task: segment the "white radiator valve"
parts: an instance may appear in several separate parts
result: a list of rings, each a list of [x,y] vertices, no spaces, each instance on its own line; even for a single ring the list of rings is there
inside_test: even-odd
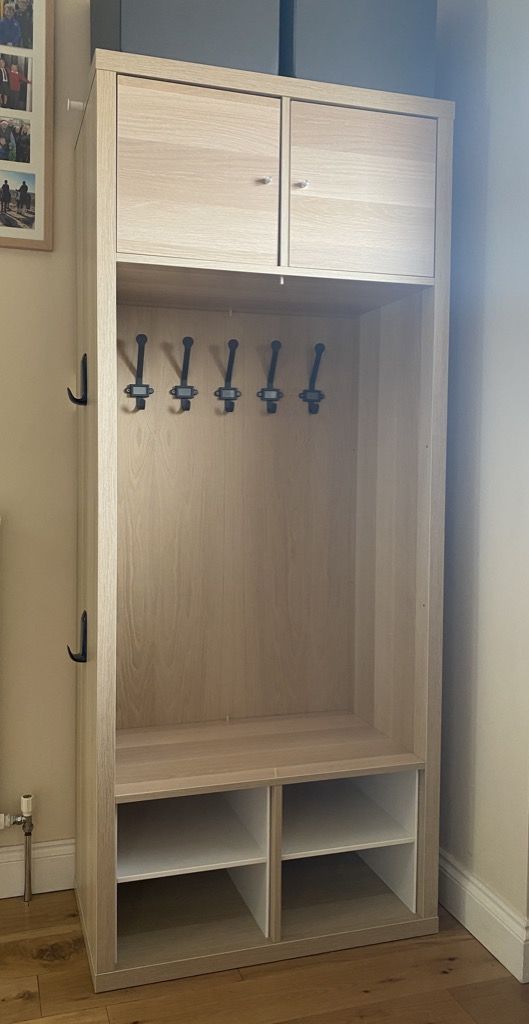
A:
[[[11,827],[15,825],[22,825],[27,826],[31,825],[32,807],[32,802],[33,798],[32,794],[26,794],[21,797],[21,814],[15,815],[0,812],[0,830]]]
[[[22,815],[27,816],[32,815],[32,794],[26,794],[21,797],[21,811]]]
[[[24,902],[29,903],[32,895],[31,868],[32,835],[34,826],[32,815],[32,794],[25,794],[21,796],[21,813],[16,815],[8,814],[4,812],[0,812],[0,830],[16,825],[21,826],[24,834]]]

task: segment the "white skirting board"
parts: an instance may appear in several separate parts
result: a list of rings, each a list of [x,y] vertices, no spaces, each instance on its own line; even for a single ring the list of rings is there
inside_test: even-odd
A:
[[[469,931],[521,982],[529,983],[529,919],[519,916],[491,890],[460,865],[451,855],[440,850],[440,884],[439,899],[441,904]]]
[[[73,888],[75,871],[75,839],[33,843],[32,870],[32,888],[34,893],[58,891]],[[23,895],[24,887],[24,845],[0,847],[0,898],[14,897]]]

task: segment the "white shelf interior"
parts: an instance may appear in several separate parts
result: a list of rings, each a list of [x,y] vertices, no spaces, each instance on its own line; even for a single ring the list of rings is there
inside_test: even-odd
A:
[[[289,785],[284,788],[282,859],[289,860],[353,851],[359,851],[415,843],[417,827],[417,772],[413,771],[360,778]]]
[[[349,852],[323,857],[297,859],[282,863],[282,936],[284,940],[298,940],[309,936],[331,934],[400,923],[413,920],[415,908],[414,896],[407,884],[396,886],[392,879],[385,880],[377,868],[367,863],[364,854]],[[398,858],[400,867],[402,858],[412,861],[414,847],[409,844],[375,852],[389,858]]]
[[[240,873],[255,873],[256,888],[265,869],[264,865],[246,867],[145,880],[119,886],[117,895],[118,917],[118,965],[121,969],[242,949],[263,946],[268,940],[268,919],[263,909],[249,901],[246,888],[240,884]]]
[[[269,790],[264,789],[209,794],[119,805],[118,813],[117,882],[121,883],[168,876],[261,864],[267,862],[269,818]]]

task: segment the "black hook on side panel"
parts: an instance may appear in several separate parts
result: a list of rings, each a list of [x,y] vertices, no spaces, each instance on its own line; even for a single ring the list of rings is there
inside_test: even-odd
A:
[[[136,399],[136,410],[145,410],[145,399],[154,393],[154,389],[143,382],[143,375],[145,346],[148,340],[147,335],[140,334],[135,338],[138,345],[138,356],[135,383],[125,387],[124,391],[128,396]]]
[[[283,392],[276,388],[274,385],[275,376],[279,352],[282,346],[280,341],[274,339],[271,344],[272,355],[268,373],[266,386],[257,392],[257,397],[266,403],[267,413],[272,414],[276,413],[278,401],[283,397]]]
[[[195,387],[188,385],[190,354],[194,341],[192,337],[186,336],[183,340],[184,354],[180,384],[170,389],[169,393],[172,397],[181,401],[181,409],[183,412],[191,410],[191,400],[198,395],[198,391]]]
[[[320,342],[315,345],[314,351],[315,353],[315,358],[310,376],[308,389],[306,389],[299,394],[299,398],[308,404],[308,408],[309,414],[317,414],[319,410],[319,404],[325,397],[324,393],[316,388],[317,378],[322,355],[325,350],[325,345]]]
[[[74,654],[68,644],[67,646],[67,652],[72,661],[79,663],[87,663],[87,613],[85,609],[81,615],[80,624],[80,651]]]
[[[232,380],[235,358],[235,353],[240,343],[235,339],[231,339],[228,343],[229,355],[225,378],[224,386],[217,389],[214,393],[215,397],[224,402],[224,411],[227,413],[233,413],[235,406],[235,401],[241,397],[241,391],[232,386]]]
[[[80,397],[75,396],[69,387],[67,387],[67,394],[69,399],[73,404],[86,407],[88,399],[88,383],[87,360],[87,355],[85,352],[81,358],[80,369],[80,377],[81,393]]]

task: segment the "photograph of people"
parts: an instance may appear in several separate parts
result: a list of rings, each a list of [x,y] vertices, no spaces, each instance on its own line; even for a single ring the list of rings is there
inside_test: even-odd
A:
[[[10,171],[0,176],[0,225],[5,227],[30,229],[34,227],[35,215],[35,175]]]
[[[7,160],[25,163],[29,163],[30,159],[31,135],[31,127],[30,122],[16,118],[0,116],[0,160]]]
[[[21,47],[24,45],[22,41],[22,32],[19,20],[16,15],[16,8],[14,2],[3,3],[2,17],[0,19],[0,44],[8,46]]]
[[[9,81],[9,75],[5,59],[0,56],[0,106],[8,106],[9,102],[9,94],[10,90]]]
[[[8,46],[27,48],[33,48],[33,0],[0,0],[0,44]]]
[[[15,18],[18,22],[20,28],[22,40],[21,44],[22,48],[33,48],[33,0],[15,0]]]
[[[0,51],[0,86],[1,106],[16,110],[32,111],[32,104],[31,80],[32,76],[32,62],[31,58]]]

